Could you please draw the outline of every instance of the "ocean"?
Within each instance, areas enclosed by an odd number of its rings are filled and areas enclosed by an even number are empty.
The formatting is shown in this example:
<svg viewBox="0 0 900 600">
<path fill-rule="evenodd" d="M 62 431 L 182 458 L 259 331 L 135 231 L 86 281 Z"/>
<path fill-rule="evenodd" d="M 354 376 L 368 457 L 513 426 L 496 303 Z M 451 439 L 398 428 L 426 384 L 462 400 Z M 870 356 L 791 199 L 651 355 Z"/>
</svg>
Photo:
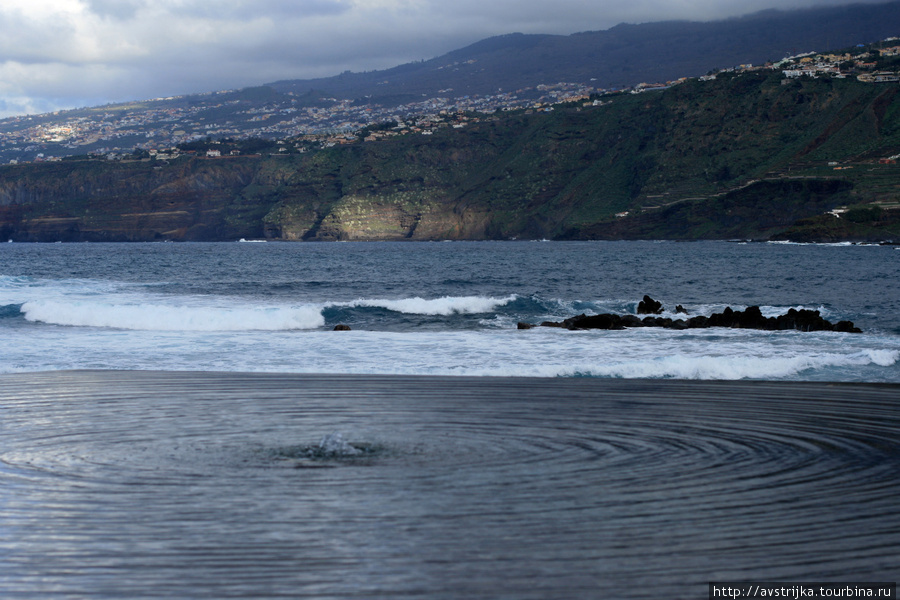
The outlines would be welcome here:
<svg viewBox="0 0 900 600">
<path fill-rule="evenodd" d="M 779 582 L 791 584 L 896 582 L 900 560 L 900 265 L 900 252 L 889 246 L 618 242 L 449 242 L 437 243 L 1 244 L 0 256 L 0 597 L 21 600 L 72 599 L 105 600 L 246 598 L 504 600 L 706 598 L 711 582 Z M 588 313 L 634 313 L 644 293 L 662 302 L 669 317 L 679 303 L 694 316 L 757 305 L 769 316 L 797 307 L 818 310 L 830 321 L 853 320 L 863 334 L 732 329 L 584 331 L 516 326 Z"/>
<path fill-rule="evenodd" d="M 892 246 L 770 244 L 715 242 L 483 242 L 302 244 L 301 243 L 69 244 L 1 244 L 0 252 L 0 373 L 82 369 L 224 371 L 296 373 L 715 379 L 900 382 L 900 253 Z M 797 308 L 815 309 L 830 321 L 852 320 L 863 334 L 753 331 L 723 328 L 683 331 L 644 328 L 618 331 L 517 330 L 517 322 L 559 321 L 582 313 L 633 313 L 645 293 L 662 302 L 669 318 L 680 303 L 693 316 L 756 305 L 769 317 Z M 332 331 L 337 324 L 348 325 L 352 331 Z"/>
</svg>

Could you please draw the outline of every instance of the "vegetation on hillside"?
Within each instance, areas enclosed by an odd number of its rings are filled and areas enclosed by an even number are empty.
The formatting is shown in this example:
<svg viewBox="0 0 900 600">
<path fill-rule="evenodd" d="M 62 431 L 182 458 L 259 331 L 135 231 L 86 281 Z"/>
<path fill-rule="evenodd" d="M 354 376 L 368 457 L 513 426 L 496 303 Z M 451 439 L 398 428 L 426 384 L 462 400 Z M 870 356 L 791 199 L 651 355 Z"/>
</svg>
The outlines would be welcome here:
<svg viewBox="0 0 900 600">
<path fill-rule="evenodd" d="M 713 81 L 689 81 L 666 90 L 605 96 L 603 103 L 581 102 L 557 106 L 554 110 L 505 112 L 458 129 L 448 126 L 417 134 L 318 149 L 303 148 L 291 141 L 220 159 L 207 159 L 204 150 L 229 144 L 202 139 L 191 154 L 170 160 L 136 160 L 126 163 L 72 162 L 5 167 L 0 174 L 0 236 L 19 240 L 94 239 L 234 239 L 242 237 L 301 240 L 367 239 L 650 238 L 699 239 L 719 238 L 768 239 L 791 237 L 870 240 L 897 239 L 899 169 L 888 157 L 900 154 L 900 102 L 897 83 L 869 84 L 850 79 L 810 78 L 785 79 L 778 72 L 721 74 Z M 840 207 L 858 207 L 841 214 Z"/>
</svg>

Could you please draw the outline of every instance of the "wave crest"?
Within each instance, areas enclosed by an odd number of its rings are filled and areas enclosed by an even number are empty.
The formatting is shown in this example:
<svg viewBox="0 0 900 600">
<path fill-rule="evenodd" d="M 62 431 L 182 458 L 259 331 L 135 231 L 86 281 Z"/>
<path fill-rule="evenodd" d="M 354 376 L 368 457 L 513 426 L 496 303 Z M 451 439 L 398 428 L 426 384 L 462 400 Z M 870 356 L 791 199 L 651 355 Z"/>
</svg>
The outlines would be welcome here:
<svg viewBox="0 0 900 600">
<path fill-rule="evenodd" d="M 378 299 L 360 299 L 353 302 L 342 304 L 335 304 L 332 306 L 341 306 L 363 308 L 381 308 L 399 313 L 435 316 L 449 316 L 455 314 L 479 314 L 492 312 L 498 307 L 509 303 L 517 299 L 516 294 L 503 298 L 481 297 L 477 296 L 455 297 L 446 296 L 434 299 L 425 299 L 418 297 L 394 300 Z"/>
<path fill-rule="evenodd" d="M 876 365 L 886 367 L 896 364 L 900 358 L 900 351 L 871 349 L 848 354 L 833 353 L 790 357 L 720 357 L 675 355 L 652 360 L 638 361 L 587 369 L 581 373 L 576 370 L 559 375 L 585 375 L 597 377 L 632 378 L 664 378 L 704 380 L 777 379 L 794 377 L 804 371 L 839 367 Z"/>
<path fill-rule="evenodd" d="M 172 331 L 241 331 L 264 330 L 270 331 L 310 329 L 324 326 L 325 321 L 319 308 L 309 306 L 291 307 L 194 307 L 148 304 L 131 304 L 127 305 L 87 302 L 30 301 L 22 305 L 21 311 L 29 321 L 58 325 L 113 328 L 131 330 Z"/>
</svg>

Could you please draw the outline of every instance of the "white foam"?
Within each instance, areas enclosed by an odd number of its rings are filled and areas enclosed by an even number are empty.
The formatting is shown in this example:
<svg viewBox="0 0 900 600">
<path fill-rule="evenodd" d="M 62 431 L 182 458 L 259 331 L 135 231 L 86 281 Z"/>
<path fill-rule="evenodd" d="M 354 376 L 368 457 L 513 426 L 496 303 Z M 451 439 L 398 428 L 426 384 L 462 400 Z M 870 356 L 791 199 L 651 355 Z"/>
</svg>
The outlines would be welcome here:
<svg viewBox="0 0 900 600">
<path fill-rule="evenodd" d="M 10 329 L 0 349 L 0 372 L 32 371 L 54 369 L 137 369 L 335 373 L 551 377 L 584 376 L 625 378 L 841 380 L 900 381 L 900 341 L 893 337 L 829 333 L 763 332 L 740 330 L 681 332 L 648 329 L 608 332 L 572 332 L 541 328 L 525 332 L 499 329 L 456 332 L 386 332 L 357 330 L 341 336 L 320 330 L 258 332 L 245 325 L 244 330 L 166 331 L 157 325 L 154 331 L 137 331 L 134 322 L 129 330 L 107 327 L 74 327 L 65 332 L 65 343 L 60 344 L 60 332 L 51 327 Z"/>
<path fill-rule="evenodd" d="M 837 247 L 860 247 L 874 245 L 879 245 L 877 244 L 871 244 L 845 241 L 843 242 L 801 242 L 789 241 L 783 240 L 785 241 L 768 241 L 765 243 L 772 245 L 785 245 L 808 246 Z"/>
<path fill-rule="evenodd" d="M 341 432 L 334 432 L 323 437 L 318 446 L 319 452 L 325 455 L 335 457 L 340 457 L 357 456 L 363 452 L 345 440 Z"/>
<path fill-rule="evenodd" d="M 435 374 L 488 376 L 563 377 L 581 376 L 630 379 L 742 380 L 747 379 L 798 379 L 806 372 L 844 367 L 862 367 L 873 365 L 888 367 L 895 365 L 900 359 L 900 351 L 869 350 L 846 355 L 829 354 L 766 358 L 758 356 L 737 357 L 682 355 L 630 360 L 608 364 L 590 364 L 585 362 L 566 365 L 548 363 L 528 366 L 511 364 L 505 365 L 485 365 L 468 368 L 437 369 L 429 372 Z"/>
<path fill-rule="evenodd" d="M 341 304 L 335 304 L 331 306 L 342 306 L 380 308 L 402 313 L 434 316 L 438 315 L 447 316 L 455 314 L 475 314 L 490 313 L 498 307 L 515 300 L 518 296 L 513 295 L 503 298 L 497 298 L 473 296 L 463 297 L 452 297 L 446 296 L 435 299 L 425 299 L 418 297 L 394 300 L 380 299 L 360 299 L 353 302 Z"/>
<path fill-rule="evenodd" d="M 319 308 L 310 306 L 288 307 L 249 307 L 185 306 L 154 304 L 116 304 L 86 301 L 29 301 L 22 305 L 22 311 L 28 321 L 60 325 L 158 331 L 241 331 L 264 330 L 270 331 L 308 329 L 324 326 L 325 321 Z"/>
<path fill-rule="evenodd" d="M 846 355 L 836 354 L 804 355 L 791 357 L 779 356 L 769 357 L 751 356 L 728 357 L 718 356 L 689 356 L 681 355 L 661 357 L 653 360 L 629 362 L 613 365 L 588 368 L 586 375 L 606 377 L 637 378 L 669 378 L 703 380 L 778 379 L 795 376 L 807 370 L 851 366 L 863 366 L 874 364 L 881 366 L 890 366 L 896 363 L 900 357 L 900 351 L 875 351 L 869 350 Z"/>
<path fill-rule="evenodd" d="M 880 349 L 873 349 L 865 351 L 868 355 L 872 363 L 884 367 L 892 366 L 900 361 L 900 351 L 896 351 Z"/>
</svg>

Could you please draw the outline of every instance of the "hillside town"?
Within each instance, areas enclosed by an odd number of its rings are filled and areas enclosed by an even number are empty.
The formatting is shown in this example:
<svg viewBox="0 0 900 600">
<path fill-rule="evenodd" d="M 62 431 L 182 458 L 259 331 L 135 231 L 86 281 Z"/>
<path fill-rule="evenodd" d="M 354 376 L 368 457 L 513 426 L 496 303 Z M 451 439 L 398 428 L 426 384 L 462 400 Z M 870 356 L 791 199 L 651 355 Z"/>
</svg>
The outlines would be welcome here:
<svg viewBox="0 0 900 600">
<path fill-rule="evenodd" d="M 580 107 L 603 107 L 613 94 L 650 92 L 665 89 L 692 79 L 685 77 L 674 81 L 639 84 L 629 89 L 605 89 L 591 84 L 564 82 L 539 85 L 491 95 L 454 97 L 452 89 L 439 90 L 440 96 L 391 107 L 339 98 L 319 98 L 312 107 L 306 99 L 289 92 L 263 102 L 255 101 L 235 90 L 60 112 L 0 119 L 0 164 L 62 160 L 67 157 L 82 156 L 116 160 L 136 156 L 179 155 L 179 146 L 200 140 L 245 140 L 249 139 L 292 140 L 292 144 L 281 143 L 280 152 L 305 151 L 311 148 L 370 142 L 388 137 L 414 134 L 431 135 L 440 127 L 460 128 L 505 111 L 552 111 L 557 105 L 575 103 Z M 900 73 L 879 68 L 880 63 L 900 55 L 900 38 L 889 38 L 880 43 L 840 53 L 805 53 L 762 65 L 741 65 L 712 72 L 696 79 L 706 81 L 728 73 L 780 71 L 786 80 L 802 77 L 854 78 L 866 84 L 900 83 Z M 224 155 L 213 148 L 206 155 L 213 159 Z"/>
</svg>

